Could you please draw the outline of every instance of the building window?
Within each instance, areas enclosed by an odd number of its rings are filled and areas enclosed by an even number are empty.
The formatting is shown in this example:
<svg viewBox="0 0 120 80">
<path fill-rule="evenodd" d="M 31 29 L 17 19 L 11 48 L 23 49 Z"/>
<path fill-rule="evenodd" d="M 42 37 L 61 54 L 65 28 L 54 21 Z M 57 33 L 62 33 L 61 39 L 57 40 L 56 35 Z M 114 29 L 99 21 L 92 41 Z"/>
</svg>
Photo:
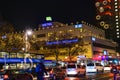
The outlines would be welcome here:
<svg viewBox="0 0 120 80">
<path fill-rule="evenodd" d="M 117 2 L 115 2 L 115 5 L 117 5 Z"/>
<path fill-rule="evenodd" d="M 119 34 L 119 32 L 116 33 Z"/>
<path fill-rule="evenodd" d="M 118 6 L 115 6 L 115 8 L 118 8 Z"/>
<path fill-rule="evenodd" d="M 117 28 L 119 28 L 118 24 L 116 27 Z"/>
<path fill-rule="evenodd" d="M 118 11 L 118 9 L 115 9 L 115 11 Z"/>
<path fill-rule="evenodd" d="M 118 18 L 118 16 L 114 16 L 117 18 Z"/>
<path fill-rule="evenodd" d="M 120 38 L 120 36 L 117 36 L 117 38 Z"/>
<path fill-rule="evenodd" d="M 118 21 L 118 19 L 115 20 Z"/>
<path fill-rule="evenodd" d="M 116 31 L 119 31 L 119 29 L 116 29 Z"/>
<path fill-rule="evenodd" d="M 118 22 L 115 23 L 118 24 Z"/>
<path fill-rule="evenodd" d="M 81 30 L 80 28 L 80 32 L 83 32 L 82 28 Z"/>
<path fill-rule="evenodd" d="M 47 35 L 43 34 L 39 34 L 38 33 L 37 38 L 44 37 Z"/>
<path fill-rule="evenodd" d="M 74 30 L 69 30 L 69 32 L 72 32 Z"/>
</svg>

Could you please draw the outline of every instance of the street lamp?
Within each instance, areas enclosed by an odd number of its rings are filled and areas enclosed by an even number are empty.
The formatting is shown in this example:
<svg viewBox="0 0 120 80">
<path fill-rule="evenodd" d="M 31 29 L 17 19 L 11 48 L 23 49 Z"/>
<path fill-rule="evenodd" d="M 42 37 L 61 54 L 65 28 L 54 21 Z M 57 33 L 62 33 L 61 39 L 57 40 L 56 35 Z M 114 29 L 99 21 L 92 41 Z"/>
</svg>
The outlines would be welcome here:
<svg viewBox="0 0 120 80">
<path fill-rule="evenodd" d="M 25 52 L 28 52 L 29 48 L 30 50 L 30 45 L 28 40 L 28 36 L 32 34 L 32 30 L 27 30 L 25 33 Z"/>
<path fill-rule="evenodd" d="M 28 40 L 28 36 L 32 34 L 32 30 L 26 30 L 24 37 L 25 44 L 25 48 L 22 48 L 22 50 L 23 50 L 27 53 L 30 48 L 30 44 Z M 30 63 L 31 61 L 31 65 L 33 65 L 32 60 L 30 58 L 31 57 L 30 54 L 25 54 L 24 61 L 24 69 L 26 69 L 26 59 L 29 58 Z"/>
</svg>

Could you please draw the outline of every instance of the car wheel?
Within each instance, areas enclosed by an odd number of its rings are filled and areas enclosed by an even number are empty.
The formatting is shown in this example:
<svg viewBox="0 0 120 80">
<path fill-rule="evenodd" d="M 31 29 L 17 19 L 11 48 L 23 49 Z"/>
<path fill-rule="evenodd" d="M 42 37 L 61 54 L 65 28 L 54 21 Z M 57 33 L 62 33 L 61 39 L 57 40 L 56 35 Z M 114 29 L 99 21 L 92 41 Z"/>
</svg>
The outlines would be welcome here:
<svg viewBox="0 0 120 80">
<path fill-rule="evenodd" d="M 86 76 L 86 73 L 82 74 L 85 76 Z"/>
<path fill-rule="evenodd" d="M 77 76 L 80 77 L 80 73 L 79 71 Z"/>
<path fill-rule="evenodd" d="M 102 69 L 102 73 L 104 73 L 104 69 Z"/>
<path fill-rule="evenodd" d="M 97 74 L 99 72 L 98 68 L 97 70 Z"/>
<path fill-rule="evenodd" d="M 53 80 L 56 80 L 56 76 L 54 74 L 53 76 Z"/>
<path fill-rule="evenodd" d="M 16 78 L 12 78 L 11 80 L 18 80 Z"/>
<path fill-rule="evenodd" d="M 62 79 L 64 80 L 65 78 L 65 76 L 63 76 Z"/>
</svg>

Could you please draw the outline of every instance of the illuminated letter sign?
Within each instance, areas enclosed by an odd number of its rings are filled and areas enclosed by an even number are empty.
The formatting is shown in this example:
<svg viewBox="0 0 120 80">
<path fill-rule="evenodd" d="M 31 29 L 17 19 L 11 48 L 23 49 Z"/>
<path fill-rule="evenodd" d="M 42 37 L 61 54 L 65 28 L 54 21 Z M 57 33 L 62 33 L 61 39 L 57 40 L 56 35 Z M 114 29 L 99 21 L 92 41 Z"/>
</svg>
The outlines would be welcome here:
<svg viewBox="0 0 120 80">
<path fill-rule="evenodd" d="M 45 23 L 41 25 L 43 26 L 42 27 L 52 26 L 52 23 Z"/>
</svg>

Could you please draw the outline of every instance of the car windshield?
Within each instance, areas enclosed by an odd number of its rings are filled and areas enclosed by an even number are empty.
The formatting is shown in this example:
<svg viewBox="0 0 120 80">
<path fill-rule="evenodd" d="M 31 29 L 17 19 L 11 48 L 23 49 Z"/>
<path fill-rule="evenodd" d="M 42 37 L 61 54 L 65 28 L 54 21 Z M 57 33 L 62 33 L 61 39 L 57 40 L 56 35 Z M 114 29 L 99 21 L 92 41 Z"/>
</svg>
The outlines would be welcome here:
<svg viewBox="0 0 120 80">
<path fill-rule="evenodd" d="M 96 66 L 103 66 L 99 63 L 96 63 Z"/>
<path fill-rule="evenodd" d="M 74 65 L 67 65 L 67 68 L 76 68 L 76 66 Z"/>
<path fill-rule="evenodd" d="M 62 72 L 62 69 L 58 68 L 54 68 L 52 69 L 56 72 Z"/>
<path fill-rule="evenodd" d="M 94 66 L 94 63 L 88 63 L 87 66 Z"/>
<path fill-rule="evenodd" d="M 110 65 L 106 65 L 103 67 L 110 67 Z"/>
<path fill-rule="evenodd" d="M 77 68 L 85 68 L 85 66 L 83 65 L 77 65 Z"/>
</svg>

